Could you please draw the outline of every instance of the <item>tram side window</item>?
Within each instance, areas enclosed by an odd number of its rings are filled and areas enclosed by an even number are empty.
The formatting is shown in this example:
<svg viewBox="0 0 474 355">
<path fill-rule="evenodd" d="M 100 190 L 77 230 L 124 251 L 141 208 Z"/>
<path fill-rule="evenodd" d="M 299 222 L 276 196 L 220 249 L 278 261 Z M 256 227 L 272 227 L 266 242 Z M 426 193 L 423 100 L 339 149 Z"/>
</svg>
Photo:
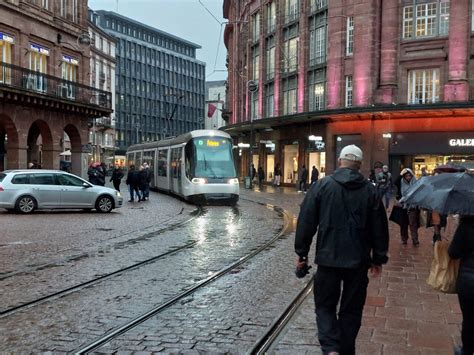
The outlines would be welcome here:
<svg viewBox="0 0 474 355">
<path fill-rule="evenodd" d="M 127 157 L 128 165 L 128 166 L 135 165 L 134 153 L 128 153 Z"/>
<path fill-rule="evenodd" d="M 172 177 L 175 178 L 179 178 L 181 174 L 180 173 L 180 161 L 181 157 L 180 155 L 181 149 L 179 148 L 172 148 L 171 153 L 172 174 Z"/>
<path fill-rule="evenodd" d="M 158 176 L 165 177 L 167 176 L 167 159 L 168 151 L 167 149 L 165 150 L 159 150 L 158 153 Z"/>
<path fill-rule="evenodd" d="M 177 174 L 179 179 L 180 179 L 182 174 L 181 172 L 182 154 L 183 148 L 179 148 L 177 151 L 177 163 L 178 161 L 177 168 Z"/>
<path fill-rule="evenodd" d="M 142 152 L 136 152 L 135 159 L 135 163 L 137 170 L 139 167 L 142 163 Z"/>
<path fill-rule="evenodd" d="M 155 151 L 144 151 L 143 154 L 143 163 L 148 163 L 150 172 L 151 174 L 151 181 L 152 185 L 154 185 L 154 181 L 155 157 Z"/>
</svg>

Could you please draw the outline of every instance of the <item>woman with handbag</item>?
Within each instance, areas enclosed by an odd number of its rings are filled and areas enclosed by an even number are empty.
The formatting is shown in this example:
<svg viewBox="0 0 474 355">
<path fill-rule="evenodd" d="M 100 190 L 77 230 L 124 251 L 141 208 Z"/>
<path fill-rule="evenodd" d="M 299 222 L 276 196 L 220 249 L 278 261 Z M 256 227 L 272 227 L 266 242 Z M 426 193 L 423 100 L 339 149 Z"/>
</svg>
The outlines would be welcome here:
<svg viewBox="0 0 474 355">
<path fill-rule="evenodd" d="M 470 355 L 474 354 L 474 262 L 474 216 L 463 216 L 461 220 L 448 251 L 449 255 L 452 259 L 460 259 L 460 266 L 456 285 L 460 307 L 462 312 L 463 318 L 461 337 L 462 341 L 462 348 L 457 350 L 455 354 L 464 355 Z"/>
<path fill-rule="evenodd" d="M 402 243 L 406 246 L 408 239 L 408 230 L 409 228 L 412 240 L 414 247 L 419 245 L 418 233 L 419 223 L 419 209 L 415 208 L 411 208 L 403 211 L 404 215 L 397 223 L 400 225 L 400 232 Z M 416 177 L 412 170 L 408 168 L 404 168 L 401 172 L 395 183 L 397 190 L 396 198 L 398 202 L 403 197 L 404 197 L 409 188 L 417 182 Z M 401 205 L 399 203 L 392 209 L 392 214 L 396 213 L 400 214 Z M 391 215 L 391 220 L 393 220 Z"/>
</svg>

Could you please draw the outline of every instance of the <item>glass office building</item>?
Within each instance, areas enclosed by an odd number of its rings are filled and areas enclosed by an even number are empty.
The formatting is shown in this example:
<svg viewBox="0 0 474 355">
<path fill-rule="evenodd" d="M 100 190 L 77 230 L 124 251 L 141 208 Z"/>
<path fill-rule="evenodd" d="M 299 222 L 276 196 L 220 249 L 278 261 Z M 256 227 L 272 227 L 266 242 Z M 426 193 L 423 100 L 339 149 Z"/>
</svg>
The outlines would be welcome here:
<svg viewBox="0 0 474 355">
<path fill-rule="evenodd" d="M 116 148 L 118 153 L 123 152 L 132 144 L 161 139 L 204 127 L 205 87 L 205 63 L 196 59 L 196 51 L 200 46 L 193 43 L 115 13 L 106 11 L 94 11 L 94 23 L 117 39 L 116 64 Z"/>
</svg>

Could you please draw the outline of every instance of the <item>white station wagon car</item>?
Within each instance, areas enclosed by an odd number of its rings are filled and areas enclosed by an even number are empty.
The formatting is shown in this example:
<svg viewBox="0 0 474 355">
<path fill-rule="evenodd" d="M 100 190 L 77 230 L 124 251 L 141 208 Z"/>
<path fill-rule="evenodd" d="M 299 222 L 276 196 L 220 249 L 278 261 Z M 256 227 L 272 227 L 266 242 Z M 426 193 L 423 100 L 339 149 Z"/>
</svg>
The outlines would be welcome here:
<svg viewBox="0 0 474 355">
<path fill-rule="evenodd" d="M 106 187 L 94 185 L 79 177 L 62 171 L 52 170 L 33 170 L 11 170 L 0 172 L 0 208 L 4 208 L 8 210 L 15 210 L 20 213 L 30 213 L 37 209 L 81 209 L 88 210 L 95 209 L 99 212 L 106 213 L 122 206 L 123 200 L 120 193 L 113 189 Z"/>
</svg>

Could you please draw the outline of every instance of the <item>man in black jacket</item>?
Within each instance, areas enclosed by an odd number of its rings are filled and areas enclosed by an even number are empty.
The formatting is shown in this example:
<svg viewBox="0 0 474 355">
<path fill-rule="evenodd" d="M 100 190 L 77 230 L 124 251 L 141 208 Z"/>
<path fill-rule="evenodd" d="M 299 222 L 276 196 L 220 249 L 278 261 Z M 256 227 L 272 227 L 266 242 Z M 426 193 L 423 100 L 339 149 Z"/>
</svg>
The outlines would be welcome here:
<svg viewBox="0 0 474 355">
<path fill-rule="evenodd" d="M 384 207 L 377 195 L 375 188 L 359 171 L 363 156 L 362 152 L 356 145 L 349 145 L 342 149 L 339 159 L 339 168 L 331 175 L 320 180 L 311 187 L 302 205 L 298 220 L 295 241 L 295 250 L 298 256 L 297 269 L 307 268 L 307 259 L 314 235 L 317 231 L 315 263 L 319 266 L 314 278 L 314 293 L 319 341 L 324 354 L 355 354 L 355 341 L 361 325 L 362 314 L 368 286 L 368 269 L 375 277 L 381 274 L 382 265 L 388 261 L 388 223 Z M 341 298 L 338 315 L 336 309 Z"/>
</svg>

